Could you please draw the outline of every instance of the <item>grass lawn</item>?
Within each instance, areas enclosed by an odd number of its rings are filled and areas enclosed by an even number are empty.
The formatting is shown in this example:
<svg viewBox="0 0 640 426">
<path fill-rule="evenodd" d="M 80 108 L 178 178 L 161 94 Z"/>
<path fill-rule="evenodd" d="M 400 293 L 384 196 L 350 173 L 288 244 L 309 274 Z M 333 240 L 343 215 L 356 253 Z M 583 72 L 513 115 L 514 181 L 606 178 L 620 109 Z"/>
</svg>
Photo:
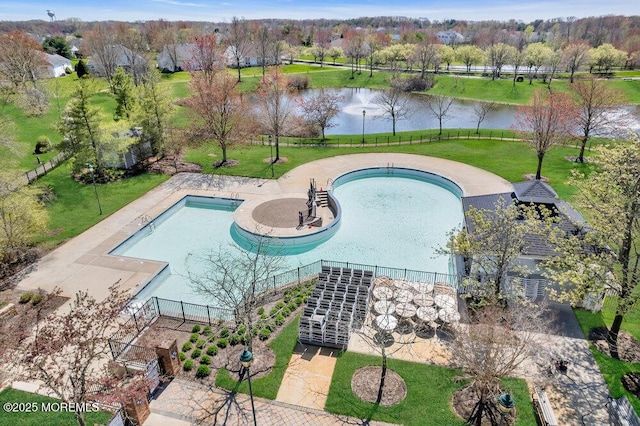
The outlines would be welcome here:
<svg viewBox="0 0 640 426">
<path fill-rule="evenodd" d="M 275 364 L 271 372 L 266 376 L 252 380 L 252 388 L 254 396 L 275 400 L 279 388 L 290 359 L 297 342 L 299 316 L 291 321 L 268 345 L 273 351 L 275 355 Z M 239 384 L 236 380 L 231 377 L 226 369 L 221 369 L 216 378 L 215 385 L 223 388 L 247 394 L 249 393 L 248 382 L 244 381 Z"/>
<path fill-rule="evenodd" d="M 624 395 L 629 399 L 636 412 L 640 412 L 640 400 L 624 389 L 621 383 L 621 376 L 629 372 L 640 372 L 640 364 L 628 363 L 614 359 L 600 352 L 593 344 L 589 343 L 590 349 L 609 388 L 610 394 L 615 398 L 619 398 Z M 610 307 L 600 312 L 593 312 L 581 309 L 573 309 L 580 324 L 583 333 L 587 339 L 589 332 L 592 328 L 610 326 L 613 320 L 613 314 Z M 622 325 L 622 329 L 632 334 L 638 339 L 638 331 L 640 328 L 640 309 L 637 308 L 633 311 L 626 315 Z"/>
<path fill-rule="evenodd" d="M 339 355 L 334 372 L 325 410 L 329 412 L 363 418 L 407 425 L 462 425 L 466 423 L 452 411 L 451 400 L 453 393 L 465 384 L 453 380 L 461 374 L 458 370 L 426 364 L 389 359 L 388 366 L 403 378 L 407 387 L 407 396 L 401 403 L 388 407 L 379 406 L 359 400 L 351 390 L 351 378 L 356 370 L 367 365 L 379 366 L 382 360 L 378 357 L 348 352 L 344 352 Z M 509 390 L 517 404 L 518 416 L 517 425 L 536 425 L 535 417 L 526 382 L 518 379 L 505 379 L 502 385 Z"/>
<path fill-rule="evenodd" d="M 48 204 L 47 208 L 50 218 L 49 233 L 41 237 L 37 242 L 49 245 L 55 245 L 84 231 L 169 178 L 165 175 L 151 174 L 144 174 L 113 183 L 96 185 L 102 208 L 104 214 L 100 216 L 94 188 L 90 185 L 81 184 L 70 178 L 70 165 L 65 163 L 37 181 L 37 185 L 48 186 L 52 188 L 57 198 Z"/>
<path fill-rule="evenodd" d="M 76 424 L 75 415 L 71 412 L 42 412 L 42 404 L 60 402 L 55 399 L 39 395 L 12 389 L 5 389 L 0 394 L 0 404 L 9 403 L 17 403 L 28 404 L 33 407 L 38 409 L 37 412 L 8 412 L 3 410 L 0 420 L 0 426 L 34 426 L 38 425 L 57 426 L 67 426 Z M 106 424 L 112 417 L 111 413 L 103 411 L 99 411 L 94 413 L 89 412 L 85 414 L 85 420 L 87 425 L 100 424 Z"/>
</svg>

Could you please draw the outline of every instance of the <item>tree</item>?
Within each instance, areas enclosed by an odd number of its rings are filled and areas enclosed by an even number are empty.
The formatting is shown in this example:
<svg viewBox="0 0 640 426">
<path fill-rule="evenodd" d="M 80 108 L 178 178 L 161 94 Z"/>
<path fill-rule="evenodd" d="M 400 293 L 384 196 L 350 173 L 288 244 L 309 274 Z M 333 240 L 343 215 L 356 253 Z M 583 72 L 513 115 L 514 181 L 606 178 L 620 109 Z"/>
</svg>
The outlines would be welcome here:
<svg viewBox="0 0 640 426">
<path fill-rule="evenodd" d="M 279 272 L 284 258 L 278 255 L 278 248 L 269 247 L 264 236 L 250 242 L 246 250 L 233 245 L 226 249 L 220 247 L 217 251 L 213 251 L 203 254 L 196 254 L 196 261 L 201 263 L 202 272 L 195 273 L 187 270 L 187 276 L 194 291 L 210 299 L 215 305 L 224 306 L 233 311 L 234 318 L 237 326 L 243 325 L 247 331 L 245 344 L 248 350 L 252 351 L 252 342 L 255 317 L 261 294 L 268 290 L 273 288 L 268 279 Z"/>
<path fill-rule="evenodd" d="M 73 58 L 70 45 L 62 36 L 57 36 L 53 37 L 47 37 L 42 43 L 42 47 L 47 53 L 52 54 L 57 54 L 66 58 L 69 59 Z"/>
<path fill-rule="evenodd" d="M 319 60 L 321 68 L 323 65 L 324 59 L 330 46 L 331 40 L 331 33 L 330 29 L 326 28 L 320 28 L 314 32 L 314 44 L 313 46 L 316 50 L 317 57 Z"/>
<path fill-rule="evenodd" d="M 420 78 L 425 79 L 427 70 L 428 70 L 430 65 L 433 65 L 435 69 L 435 64 L 440 62 L 438 57 L 440 53 L 439 44 L 432 38 L 427 37 L 415 45 L 412 55 L 415 62 L 417 62 L 420 70 Z"/>
<path fill-rule="evenodd" d="M 448 114 L 450 108 L 453 103 L 453 98 L 448 97 L 440 95 L 434 95 L 427 98 L 427 108 L 431 113 L 439 122 L 439 135 L 443 134 L 442 133 L 442 126 L 443 122 Z"/>
<path fill-rule="evenodd" d="M 511 61 L 514 71 L 513 81 L 513 85 L 514 89 L 518 78 L 518 73 L 522 65 L 525 63 L 526 57 L 524 50 L 514 49 Z"/>
<path fill-rule="evenodd" d="M 451 46 L 445 45 L 438 45 L 440 51 L 439 54 L 441 60 L 445 65 L 446 63 L 446 69 L 449 70 L 450 65 L 455 59 L 455 51 Z"/>
<path fill-rule="evenodd" d="M 392 87 L 392 88 L 381 91 L 371 101 L 382 109 L 382 117 L 391 121 L 392 123 L 392 132 L 394 136 L 396 133 L 396 126 L 397 122 L 406 118 L 410 115 L 410 103 L 408 98 L 404 92 L 399 87 Z"/>
<path fill-rule="evenodd" d="M 517 107 L 514 128 L 521 133 L 526 142 L 536 150 L 538 162 L 535 179 L 541 179 L 541 171 L 543 159 L 548 150 L 570 138 L 571 126 L 575 121 L 575 107 L 570 97 L 564 93 L 551 93 L 547 91 L 535 90 L 531 105 Z"/>
<path fill-rule="evenodd" d="M 364 35 L 362 31 L 350 30 L 344 34 L 344 51 L 346 56 L 350 59 L 351 65 L 351 75 L 350 79 L 354 79 L 355 72 L 360 72 L 360 59 L 365 56 L 364 47 Z"/>
<path fill-rule="evenodd" d="M 142 129 L 142 140 L 150 143 L 152 153 L 156 155 L 164 155 L 171 130 L 171 120 L 174 108 L 171 95 L 168 88 L 160 84 L 160 76 L 158 70 L 149 73 L 143 83 L 138 89 L 138 93 L 137 108 L 134 115 L 136 123 L 138 123 Z"/>
<path fill-rule="evenodd" d="M 570 73 L 570 82 L 573 83 L 575 72 L 578 71 L 581 66 L 589 61 L 590 47 L 586 41 L 582 40 L 575 40 L 565 45 L 562 49 L 561 53 L 562 61 L 566 66 Z"/>
<path fill-rule="evenodd" d="M 532 208 L 520 206 L 500 198 L 496 203 L 493 209 L 477 209 L 471 206 L 466 213 L 467 228 L 451 235 L 445 251 L 463 257 L 465 274 L 468 278 L 468 283 L 471 287 L 471 294 L 481 300 L 498 299 L 506 287 L 507 273 L 522 274 L 529 272 L 515 260 L 526 253 L 527 247 L 525 243 L 527 235 L 539 232 L 539 214 Z M 480 277 L 480 282 L 476 282 L 476 277 Z"/>
<path fill-rule="evenodd" d="M 279 137 L 285 133 L 290 125 L 294 115 L 294 108 L 293 101 L 290 96 L 285 77 L 276 70 L 269 73 L 260 83 L 258 90 L 260 111 L 259 120 L 264 131 L 269 134 L 273 135 L 276 149 L 276 157 L 271 159 L 272 162 L 276 162 L 280 159 L 279 152 Z"/>
<path fill-rule="evenodd" d="M 189 86 L 192 95 L 187 99 L 186 104 L 195 118 L 190 131 L 191 139 L 199 142 L 214 141 L 219 145 L 222 151 L 222 160 L 218 163 L 218 167 L 227 164 L 227 151 L 229 147 L 245 141 L 253 129 L 249 109 L 237 89 L 237 81 L 224 70 L 220 70 L 211 74 L 199 73 L 193 73 Z"/>
<path fill-rule="evenodd" d="M 89 68 L 88 67 L 86 63 L 82 58 L 76 65 L 75 69 L 77 74 L 78 78 L 81 78 L 85 76 L 90 74 Z"/>
<path fill-rule="evenodd" d="M 594 77 L 576 82 L 571 87 L 575 95 L 577 103 L 577 126 L 581 134 L 580 137 L 581 145 L 580 152 L 576 160 L 578 162 L 584 162 L 584 154 L 588 140 L 592 136 L 609 129 L 615 126 L 621 128 L 626 127 L 611 113 L 622 105 L 623 101 L 623 95 L 609 87 L 605 82 Z"/>
<path fill-rule="evenodd" d="M 88 51 L 95 66 L 105 77 L 110 84 L 113 77 L 116 71 L 120 57 L 119 49 L 115 47 L 117 43 L 115 33 L 108 28 L 103 24 L 97 24 L 92 31 L 87 31 L 83 36 L 83 48 Z"/>
<path fill-rule="evenodd" d="M 590 51 L 590 68 L 597 67 L 599 72 L 609 73 L 612 67 L 624 64 L 627 56 L 626 52 L 616 49 L 612 44 L 605 43 Z"/>
<path fill-rule="evenodd" d="M 484 53 L 479 47 L 471 45 L 465 45 L 459 46 L 456 50 L 456 56 L 457 60 L 463 63 L 466 67 L 467 74 L 471 72 L 471 67 L 472 65 L 481 63 L 484 56 Z"/>
<path fill-rule="evenodd" d="M 476 102 L 473 107 L 473 111 L 477 118 L 477 124 L 476 133 L 479 134 L 479 128 L 481 124 L 489 113 L 497 108 L 498 104 L 494 102 Z"/>
<path fill-rule="evenodd" d="M 336 64 L 336 60 L 341 57 L 344 56 L 344 51 L 339 47 L 332 47 L 328 50 L 327 55 L 333 59 L 333 64 L 335 65 Z"/>
<path fill-rule="evenodd" d="M 504 391 L 501 382 L 503 378 L 511 376 L 526 361 L 537 353 L 544 337 L 541 331 L 546 329 L 550 323 L 548 311 L 540 306 L 533 306 L 520 302 L 505 308 L 495 303 L 490 304 L 472 312 L 470 323 L 465 327 L 460 327 L 457 331 L 451 349 L 453 363 L 465 372 L 461 378 L 471 381 L 468 386 L 476 399 L 476 403 L 466 419 L 468 424 L 480 426 L 488 420 L 494 425 L 498 423 L 501 415 L 496 404 L 497 397 Z"/>
<path fill-rule="evenodd" d="M 500 78 L 501 71 L 503 66 L 510 61 L 512 55 L 515 50 L 515 48 L 504 43 L 497 43 L 489 46 L 485 53 L 487 60 L 492 68 L 492 80 L 495 80 L 496 78 Z"/>
<path fill-rule="evenodd" d="M 529 83 L 532 84 L 532 79 L 537 78 L 537 74 L 540 68 L 545 64 L 552 53 L 552 51 L 549 47 L 542 43 L 532 43 L 527 46 L 525 50 L 526 57 L 525 61 L 528 66 L 529 70 Z M 533 68 L 533 73 L 531 72 Z"/>
<path fill-rule="evenodd" d="M 300 103 L 305 121 L 320 128 L 323 140 L 325 140 L 325 129 L 337 126 L 332 121 L 340 112 L 343 99 L 337 92 L 326 92 L 322 90 L 318 94 L 307 99 L 303 99 Z"/>
<path fill-rule="evenodd" d="M 5 80 L 12 83 L 15 88 L 24 88 L 28 82 L 35 86 L 37 81 L 40 77 L 44 68 L 48 66 L 43 52 L 40 45 L 28 35 L 20 31 L 12 31 L 0 35 L 0 57 L 3 59 L 0 62 L 0 80 Z"/>
<path fill-rule="evenodd" d="M 228 30 L 228 41 L 231 55 L 235 63 L 238 75 L 237 82 L 241 82 L 241 71 L 242 63 L 247 55 L 251 45 L 249 32 L 245 19 L 240 19 L 234 16 Z"/>
<path fill-rule="evenodd" d="M 3 171 L 0 175 L 0 258 L 3 263 L 11 263 L 13 257 L 30 246 L 34 238 L 46 230 L 48 223 L 48 215 L 34 188 L 21 185 L 15 176 Z"/>
<path fill-rule="evenodd" d="M 116 99 L 116 107 L 114 117 L 116 121 L 123 119 L 128 120 L 135 106 L 135 101 L 133 80 L 131 75 L 126 73 L 122 67 L 118 67 L 112 79 L 111 90 Z"/>
<path fill-rule="evenodd" d="M 257 51 L 259 59 L 259 63 L 262 69 L 262 77 L 264 78 L 266 71 L 267 66 L 270 61 L 270 57 L 272 52 L 273 38 L 269 28 L 265 25 L 261 25 L 257 30 L 254 38 L 255 38 L 257 46 Z"/>
<path fill-rule="evenodd" d="M 133 78 L 133 82 L 136 86 L 142 83 L 150 69 L 147 58 L 148 46 L 144 33 L 126 24 L 119 24 L 116 28 L 116 41 L 123 47 L 119 50 L 126 59 L 127 69 L 131 74 Z"/>
<path fill-rule="evenodd" d="M 23 380 L 35 380 L 41 382 L 41 388 L 66 403 L 81 404 L 90 402 L 90 390 L 92 386 L 104 384 L 107 378 L 111 381 L 111 376 L 106 368 L 101 367 L 110 357 L 109 337 L 113 331 L 114 324 L 121 324 L 120 317 L 129 300 L 128 292 L 115 285 L 109 288 L 109 296 L 102 301 L 98 301 L 86 291 L 76 293 L 68 308 L 59 310 L 45 318 L 40 318 L 35 330 L 35 338 L 26 340 L 24 347 L 13 349 L 11 362 Z M 78 425 L 85 426 L 84 411 L 78 410 L 74 412 Z"/>
<path fill-rule="evenodd" d="M 206 74 L 210 74 L 224 68 L 222 57 L 222 53 L 218 44 L 216 34 L 206 34 L 204 35 L 199 35 L 194 37 L 194 47 L 191 60 L 187 66 L 187 71 L 201 71 Z"/>
<path fill-rule="evenodd" d="M 640 294 L 637 290 L 640 276 L 640 252 L 637 244 L 640 226 L 640 144 L 636 138 L 631 141 L 620 142 L 613 145 L 597 148 L 597 154 L 592 159 L 595 166 L 588 177 L 575 171 L 569 183 L 579 188 L 573 200 L 581 210 L 589 212 L 589 226 L 582 231 L 569 235 L 557 233 L 552 235 L 551 241 L 555 243 L 557 255 L 546 259 L 543 263 L 549 278 L 563 285 L 559 298 L 580 305 L 589 294 L 601 295 L 607 290 L 613 290 L 616 295 L 616 309 L 614 319 L 608 333 L 608 341 L 612 358 L 619 358 L 618 347 L 618 334 L 626 314 L 637 305 Z"/>
<path fill-rule="evenodd" d="M 374 64 L 376 57 L 376 53 L 386 46 L 390 45 L 390 38 L 386 34 L 382 34 L 378 32 L 371 32 L 366 37 L 366 41 L 364 44 L 364 46 L 368 60 L 370 72 L 369 77 L 373 77 L 373 70 Z"/>
</svg>

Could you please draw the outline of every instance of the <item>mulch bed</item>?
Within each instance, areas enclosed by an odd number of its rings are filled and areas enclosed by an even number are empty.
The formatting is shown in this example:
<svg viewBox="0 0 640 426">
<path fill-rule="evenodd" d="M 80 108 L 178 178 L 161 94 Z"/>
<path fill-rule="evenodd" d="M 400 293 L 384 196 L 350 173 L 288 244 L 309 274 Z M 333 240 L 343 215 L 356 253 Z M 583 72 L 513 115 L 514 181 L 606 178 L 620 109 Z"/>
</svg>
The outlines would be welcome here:
<svg viewBox="0 0 640 426">
<path fill-rule="evenodd" d="M 476 404 L 479 400 L 479 396 L 472 386 L 467 386 L 454 393 L 452 401 L 453 408 L 457 415 L 466 420 L 469 418 Z M 494 426 L 488 415 L 485 414 L 482 419 L 481 426 Z M 504 426 L 513 424 L 515 420 L 513 415 L 506 415 L 504 421 Z M 490 407 L 496 419 L 500 422 L 500 415 L 496 407 Z"/>
<path fill-rule="evenodd" d="M 622 376 L 621 380 L 624 388 L 633 394 L 640 399 L 640 372 L 635 372 L 633 373 L 628 373 Z"/>
<path fill-rule="evenodd" d="M 173 175 L 179 172 L 183 172 L 200 173 L 202 169 L 200 165 L 193 163 L 183 161 L 182 156 L 179 157 L 177 162 L 175 162 L 173 157 L 166 157 L 152 162 L 147 169 L 152 173 L 164 174 L 169 175 Z"/>
<path fill-rule="evenodd" d="M 351 385 L 352 390 L 357 397 L 362 400 L 367 402 L 374 403 L 377 401 L 380 383 L 382 367 L 374 366 L 368 366 L 359 369 L 355 372 L 352 378 Z M 406 384 L 400 375 L 392 370 L 387 369 L 380 405 L 385 406 L 395 405 L 406 398 L 407 390 Z"/>
<path fill-rule="evenodd" d="M 624 331 L 620 331 L 618 335 L 618 353 L 621 361 L 632 363 L 640 363 L 640 342 L 632 336 Z M 607 336 L 608 330 L 603 327 L 592 329 L 589 334 L 589 339 L 603 354 L 610 355 L 609 346 L 607 342 Z"/>
</svg>

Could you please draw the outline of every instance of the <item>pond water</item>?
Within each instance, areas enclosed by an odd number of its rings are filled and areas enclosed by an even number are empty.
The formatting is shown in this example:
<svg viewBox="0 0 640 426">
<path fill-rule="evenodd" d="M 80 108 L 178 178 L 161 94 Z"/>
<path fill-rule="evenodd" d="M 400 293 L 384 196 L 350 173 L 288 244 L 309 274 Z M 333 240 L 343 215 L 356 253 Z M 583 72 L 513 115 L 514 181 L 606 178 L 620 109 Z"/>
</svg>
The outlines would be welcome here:
<svg viewBox="0 0 640 426">
<path fill-rule="evenodd" d="M 342 111 L 332 122 L 337 126 L 326 129 L 326 135 L 347 134 L 362 134 L 364 125 L 364 133 L 368 134 L 388 132 L 392 132 L 392 123 L 384 114 L 383 110 L 375 103 L 374 98 L 380 91 L 375 89 L 359 88 L 344 88 L 336 91 L 343 97 Z M 427 95 L 419 94 L 409 94 L 409 99 L 411 114 L 405 119 L 397 121 L 396 131 L 408 131 L 430 129 L 437 129 L 439 125 L 438 121 L 427 107 Z M 443 121 L 443 128 L 470 128 L 475 129 L 477 125 L 477 118 L 472 108 L 481 102 L 475 101 L 454 99 L 447 115 Z M 488 113 L 485 119 L 481 124 L 481 128 L 502 129 L 510 129 L 515 122 L 516 105 L 498 104 L 494 110 Z M 630 127 L 636 130 L 640 130 L 640 106 L 629 106 L 620 109 L 619 113 L 626 112 L 630 123 Z M 303 98 L 319 94 L 319 89 L 311 89 L 301 94 Z M 365 113 L 363 121 L 363 110 Z"/>
</svg>

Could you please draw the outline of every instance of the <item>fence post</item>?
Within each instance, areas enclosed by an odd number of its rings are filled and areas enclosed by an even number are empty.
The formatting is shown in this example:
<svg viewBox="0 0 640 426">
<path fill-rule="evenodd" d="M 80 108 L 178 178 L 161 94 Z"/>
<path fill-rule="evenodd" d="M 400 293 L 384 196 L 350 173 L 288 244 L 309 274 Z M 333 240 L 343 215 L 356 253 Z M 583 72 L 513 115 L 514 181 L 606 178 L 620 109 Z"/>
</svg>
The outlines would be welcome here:
<svg viewBox="0 0 640 426">
<path fill-rule="evenodd" d="M 206 305 L 207 309 L 208 323 L 210 327 L 211 325 L 211 319 L 210 314 L 209 305 Z"/>
<path fill-rule="evenodd" d="M 182 313 L 183 318 L 183 322 L 186 322 L 186 319 L 184 310 L 184 306 L 183 301 L 180 301 Z"/>
<path fill-rule="evenodd" d="M 387 136 L 387 145 L 389 145 L 389 136 Z"/>
<path fill-rule="evenodd" d="M 489 138 L 491 141 L 492 137 L 492 129 L 490 132 Z"/>
<path fill-rule="evenodd" d="M 159 302 L 157 297 L 154 296 L 153 298 L 155 302 L 157 313 L 158 317 L 162 316 L 161 315 Z"/>
<path fill-rule="evenodd" d="M 297 270 L 298 282 L 298 286 L 300 283 L 300 269 L 298 266 Z"/>
<path fill-rule="evenodd" d="M 137 320 L 135 311 L 132 316 L 133 316 L 134 321 L 137 331 L 140 332 L 140 330 Z"/>
</svg>

